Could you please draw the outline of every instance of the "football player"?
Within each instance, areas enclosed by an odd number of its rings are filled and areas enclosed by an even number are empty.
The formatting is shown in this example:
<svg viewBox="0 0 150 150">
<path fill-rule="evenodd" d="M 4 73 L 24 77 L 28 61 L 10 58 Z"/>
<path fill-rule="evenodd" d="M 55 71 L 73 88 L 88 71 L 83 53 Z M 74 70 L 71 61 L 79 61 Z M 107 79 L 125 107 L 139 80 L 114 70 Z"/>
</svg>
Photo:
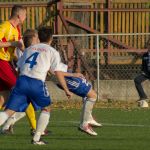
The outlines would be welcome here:
<svg viewBox="0 0 150 150">
<path fill-rule="evenodd" d="M 22 25 L 26 18 L 26 8 L 21 5 L 15 5 L 12 7 L 11 14 L 9 20 L 5 21 L 0 24 L 0 108 L 3 107 L 4 104 L 9 94 L 9 92 L 15 84 L 17 79 L 17 75 L 16 71 L 13 66 L 11 62 L 15 59 L 14 52 L 16 48 L 18 48 L 22 50 L 24 49 L 24 46 L 21 38 L 21 34 L 19 26 Z M 26 113 L 29 119 L 32 128 L 35 128 L 36 124 L 34 109 L 32 105 L 29 105 L 28 110 L 27 108 Z"/>
<path fill-rule="evenodd" d="M 91 84 L 83 77 L 81 78 L 75 77 L 71 77 L 67 76 L 65 78 L 67 85 L 68 89 L 73 93 L 83 98 L 83 105 L 81 118 L 80 127 L 79 125 L 79 130 L 83 131 L 89 134 L 94 136 L 98 134 L 92 129 L 92 126 L 100 127 L 103 125 L 99 123 L 92 117 L 92 113 L 93 107 L 95 103 L 97 98 L 97 94 L 96 93 L 93 89 Z M 60 70 L 59 71 L 67 72 L 67 65 L 63 64 L 61 61 L 59 65 Z M 57 84 L 62 90 L 63 88 L 59 85 L 61 84 Z"/>
<path fill-rule="evenodd" d="M 22 57 L 19 59 L 18 64 L 20 75 L 18 79 L 16 84 L 11 93 L 4 112 L 0 112 L 0 126 L 11 116 L 16 112 L 21 111 L 24 109 L 22 108 L 26 109 L 30 102 L 34 106 L 35 110 L 38 107 L 42 108 L 37 124 L 36 132 L 35 133 L 33 137 L 32 142 L 34 144 L 41 145 L 45 145 L 46 143 L 40 139 L 43 132 L 47 126 L 49 121 L 50 115 L 50 109 L 51 101 L 50 96 L 45 83 L 45 79 L 48 71 L 51 70 L 54 72 L 69 99 L 72 95 L 73 94 L 69 91 L 64 78 L 66 76 L 71 76 L 80 77 L 81 75 L 82 74 L 77 74 L 67 73 L 60 71 L 56 71 L 59 70 L 60 56 L 58 52 L 53 48 L 49 46 L 52 40 L 52 34 L 50 29 L 46 27 L 42 27 L 38 32 L 40 40 L 41 43 L 34 45 L 32 45 L 26 49 L 25 50 Z M 26 40 L 30 39 L 31 36 L 27 36 Z M 28 42 L 23 43 L 28 45 Z"/>
</svg>

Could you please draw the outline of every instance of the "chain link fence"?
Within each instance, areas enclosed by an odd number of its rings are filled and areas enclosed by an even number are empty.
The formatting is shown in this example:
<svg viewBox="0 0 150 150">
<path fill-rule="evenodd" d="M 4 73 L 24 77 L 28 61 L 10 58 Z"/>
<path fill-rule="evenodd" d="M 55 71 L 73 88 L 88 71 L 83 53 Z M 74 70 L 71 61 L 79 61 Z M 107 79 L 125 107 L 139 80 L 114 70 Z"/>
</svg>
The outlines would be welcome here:
<svg viewBox="0 0 150 150">
<path fill-rule="evenodd" d="M 133 79 L 140 73 L 141 65 L 141 57 L 143 53 L 147 51 L 146 47 L 146 43 L 150 36 L 150 33 L 134 33 L 132 34 L 85 34 L 79 35 L 81 34 L 69 35 L 54 35 L 53 40 L 53 45 L 60 53 L 63 62 L 68 65 L 70 71 L 75 72 L 82 72 L 86 77 L 93 85 L 94 89 L 98 92 L 98 100 L 104 99 L 125 100 L 134 100 L 139 98 L 135 89 Z"/>
</svg>

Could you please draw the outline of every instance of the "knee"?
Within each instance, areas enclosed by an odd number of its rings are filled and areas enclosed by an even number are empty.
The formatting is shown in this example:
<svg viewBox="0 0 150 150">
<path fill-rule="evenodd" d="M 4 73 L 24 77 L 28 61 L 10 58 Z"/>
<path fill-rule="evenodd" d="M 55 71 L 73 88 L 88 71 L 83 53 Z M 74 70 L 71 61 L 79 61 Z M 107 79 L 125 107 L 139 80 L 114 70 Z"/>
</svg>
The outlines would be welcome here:
<svg viewBox="0 0 150 150">
<path fill-rule="evenodd" d="M 94 100 L 95 98 L 95 102 L 97 98 L 97 94 L 92 88 L 87 95 L 88 98 L 92 98 Z"/>
<path fill-rule="evenodd" d="M 94 91 L 93 96 L 92 98 L 95 99 L 96 102 L 97 97 L 97 93 L 95 92 Z"/>
<path fill-rule="evenodd" d="M 51 110 L 50 104 L 49 106 L 47 106 L 43 108 L 42 107 L 42 111 L 48 112 L 52 111 Z"/>
<path fill-rule="evenodd" d="M 3 103 L 5 102 L 4 98 L 1 94 L 0 96 L 0 102 Z"/>
</svg>

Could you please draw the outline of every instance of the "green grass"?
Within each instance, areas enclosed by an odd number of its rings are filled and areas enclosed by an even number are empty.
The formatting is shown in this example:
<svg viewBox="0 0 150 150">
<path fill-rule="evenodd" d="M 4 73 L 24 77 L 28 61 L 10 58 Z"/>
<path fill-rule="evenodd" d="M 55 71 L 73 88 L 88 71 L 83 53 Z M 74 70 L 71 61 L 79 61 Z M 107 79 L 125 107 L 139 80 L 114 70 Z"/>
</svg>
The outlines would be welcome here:
<svg viewBox="0 0 150 150">
<path fill-rule="evenodd" d="M 48 129 L 52 131 L 52 134 L 44 138 L 44 140 L 49 142 L 49 144 L 45 146 L 38 146 L 30 144 L 31 139 L 29 126 L 28 122 L 25 118 L 17 123 L 15 127 L 15 135 L 0 135 L 0 150 L 150 150 L 150 109 L 137 109 L 127 110 L 111 108 L 106 108 L 104 109 L 95 109 L 93 113 L 96 118 L 104 124 L 102 128 L 97 128 L 93 129 L 99 134 L 95 137 L 90 136 L 79 131 L 77 129 L 80 116 L 80 110 L 71 109 L 67 110 L 56 109 L 52 111 L 51 118 Z"/>
</svg>

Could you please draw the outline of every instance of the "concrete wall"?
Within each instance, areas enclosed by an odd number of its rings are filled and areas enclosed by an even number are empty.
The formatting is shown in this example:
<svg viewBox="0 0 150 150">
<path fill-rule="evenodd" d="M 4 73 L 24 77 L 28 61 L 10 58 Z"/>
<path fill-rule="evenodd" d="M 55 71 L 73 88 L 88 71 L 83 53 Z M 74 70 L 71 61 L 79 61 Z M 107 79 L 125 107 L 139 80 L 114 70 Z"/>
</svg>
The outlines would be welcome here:
<svg viewBox="0 0 150 150">
<path fill-rule="evenodd" d="M 53 101 L 58 101 L 67 100 L 67 98 L 64 91 L 58 88 L 55 83 L 51 81 L 47 81 L 46 83 L 48 88 L 49 94 L 50 92 L 50 96 L 52 100 Z M 73 95 L 72 99 L 75 100 L 80 100 L 82 99 L 78 96 Z"/>
<path fill-rule="evenodd" d="M 113 100 L 125 100 L 123 101 L 130 100 L 138 100 L 139 98 L 139 97 L 135 88 L 133 80 L 104 80 L 100 81 L 100 90 L 99 88 L 100 96 L 100 100 L 112 99 Z M 52 100 L 65 100 L 68 98 L 65 95 L 64 91 L 60 90 L 53 82 L 49 81 L 47 81 L 48 90 L 49 90 Z M 149 81 L 145 81 L 143 84 L 144 89 L 147 95 L 150 97 L 150 83 Z M 74 95 L 72 99 L 75 100 L 81 100 L 81 98 L 77 96 Z M 94 87 L 96 87 L 96 80 L 95 83 Z"/>
</svg>

